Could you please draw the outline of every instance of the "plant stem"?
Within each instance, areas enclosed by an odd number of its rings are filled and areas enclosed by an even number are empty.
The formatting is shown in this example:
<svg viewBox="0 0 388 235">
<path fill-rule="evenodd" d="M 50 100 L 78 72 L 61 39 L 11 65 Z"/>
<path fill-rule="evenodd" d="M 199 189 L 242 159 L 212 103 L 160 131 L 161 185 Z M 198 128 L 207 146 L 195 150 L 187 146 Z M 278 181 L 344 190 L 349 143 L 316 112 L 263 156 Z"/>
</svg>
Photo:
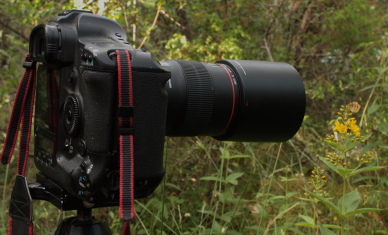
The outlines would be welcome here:
<svg viewBox="0 0 388 235">
<path fill-rule="evenodd" d="M 4 181 L 3 195 L 2 200 L 2 205 L 1 210 L 2 212 L 5 211 L 5 205 L 7 190 L 7 186 L 9 171 L 9 164 L 7 164 L 6 169 Z M 2 228 L 6 228 L 7 226 L 6 218 L 5 213 L 2 213 L 2 219 L 1 217 L 2 224 Z"/>
<path fill-rule="evenodd" d="M 341 209 L 343 215 L 345 213 L 346 197 L 345 198 L 346 192 L 346 180 L 347 179 L 343 178 L 343 195 L 342 199 L 343 198 L 342 207 Z M 341 216 L 341 235 L 344 235 L 344 223 L 345 218 L 342 218 Z"/>
<path fill-rule="evenodd" d="M 222 180 L 224 172 L 223 173 L 224 167 L 224 162 L 225 158 L 223 156 L 221 159 L 221 166 L 218 174 L 220 181 L 219 179 L 218 191 L 214 192 L 217 194 L 221 194 L 222 186 Z M 211 235 L 213 234 L 213 230 L 216 218 L 216 216 L 214 216 L 213 219 L 212 227 L 210 233 Z M 218 208 L 220 201 L 220 199 L 218 199 L 216 203 L 215 212 L 215 214 L 217 214 Z M 225 143 L 224 146 L 225 151 L 229 151 L 228 150 Z M 216 184 L 217 186 L 217 182 L 216 180 Z M 221 195 L 220 196 L 221 198 Z"/>
<path fill-rule="evenodd" d="M 318 214 L 316 205 L 317 204 L 313 203 L 313 207 L 314 213 L 313 211 L 314 215 L 313 213 L 314 218 L 312 219 L 314 219 L 314 223 L 317 224 L 319 217 L 318 219 Z M 320 229 L 318 228 L 317 227 L 316 234 L 318 235 L 320 233 Z"/>
<path fill-rule="evenodd" d="M 271 188 L 273 179 L 275 177 L 271 177 L 268 188 L 264 202 L 263 206 L 263 210 L 265 210 L 267 205 L 268 196 Z M 282 144 L 284 143 L 280 143 L 278 153 L 274 164 L 273 171 L 274 173 L 280 156 L 280 155 L 282 148 Z M 258 235 L 260 231 L 261 224 L 263 219 L 263 213 L 261 213 L 260 218 L 260 220 L 256 235 Z"/>
</svg>

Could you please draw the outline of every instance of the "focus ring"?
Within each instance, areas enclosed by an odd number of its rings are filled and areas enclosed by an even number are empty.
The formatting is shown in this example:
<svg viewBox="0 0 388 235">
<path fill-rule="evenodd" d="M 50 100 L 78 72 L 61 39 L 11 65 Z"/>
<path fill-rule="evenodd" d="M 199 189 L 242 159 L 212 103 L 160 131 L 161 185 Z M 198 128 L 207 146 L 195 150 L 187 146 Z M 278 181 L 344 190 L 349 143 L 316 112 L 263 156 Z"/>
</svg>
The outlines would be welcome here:
<svg viewBox="0 0 388 235">
<path fill-rule="evenodd" d="M 199 62 L 191 61 L 184 61 L 176 60 L 182 68 L 186 80 L 187 90 L 187 106 L 185 118 L 182 126 L 183 130 L 181 131 L 187 135 L 196 135 L 202 132 L 202 130 L 206 129 L 212 116 L 213 107 L 214 99 L 214 87 L 212 78 L 207 70 L 203 64 Z"/>
</svg>

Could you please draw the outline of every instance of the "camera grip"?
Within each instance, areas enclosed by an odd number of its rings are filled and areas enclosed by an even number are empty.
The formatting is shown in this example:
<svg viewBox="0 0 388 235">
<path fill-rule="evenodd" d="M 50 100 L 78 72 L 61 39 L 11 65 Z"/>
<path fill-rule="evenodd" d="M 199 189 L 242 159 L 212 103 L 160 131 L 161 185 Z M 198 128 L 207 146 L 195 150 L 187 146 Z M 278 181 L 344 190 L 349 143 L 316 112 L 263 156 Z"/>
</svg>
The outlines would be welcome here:
<svg viewBox="0 0 388 235">
<path fill-rule="evenodd" d="M 133 133 L 134 137 L 135 191 L 135 197 L 140 198 L 145 197 L 152 193 L 159 184 L 163 177 L 165 172 L 163 164 L 163 158 L 165 131 L 168 98 L 165 89 L 165 84 L 170 77 L 170 73 L 160 72 L 147 72 L 133 71 L 134 112 L 133 116 L 134 124 Z M 83 137 L 87 145 L 88 152 L 102 156 L 111 153 L 118 152 L 117 138 L 119 133 L 117 120 L 118 108 L 117 85 L 117 75 L 113 73 L 85 70 L 83 73 L 80 88 L 83 100 L 84 118 L 84 128 Z"/>
<path fill-rule="evenodd" d="M 166 118 L 167 112 L 167 93 L 165 90 L 165 84 L 170 77 L 170 73 L 157 73 L 133 71 L 134 103 L 134 140 L 135 162 L 135 192 L 137 198 L 145 196 L 151 193 L 159 184 L 164 175 L 165 171 L 163 164 L 163 158 Z"/>
<path fill-rule="evenodd" d="M 98 71 L 85 70 L 82 75 L 82 78 L 80 84 L 80 90 L 83 99 L 84 121 L 84 139 L 87 144 L 87 148 L 89 152 L 99 154 L 106 154 L 113 151 L 113 143 L 112 136 L 114 125 L 114 119 L 115 107 L 117 106 L 115 93 L 117 84 L 115 73 L 102 72 Z"/>
</svg>

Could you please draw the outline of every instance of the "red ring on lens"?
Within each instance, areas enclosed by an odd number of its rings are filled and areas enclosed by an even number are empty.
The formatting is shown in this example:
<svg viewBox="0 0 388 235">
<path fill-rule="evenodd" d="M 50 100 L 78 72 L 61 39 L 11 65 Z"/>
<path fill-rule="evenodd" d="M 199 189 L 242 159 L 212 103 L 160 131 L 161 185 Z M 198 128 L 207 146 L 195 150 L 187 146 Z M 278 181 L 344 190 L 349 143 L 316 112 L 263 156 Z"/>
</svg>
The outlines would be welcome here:
<svg viewBox="0 0 388 235">
<path fill-rule="evenodd" d="M 226 133 L 229 128 L 231 124 L 235 113 L 237 98 L 237 92 L 236 87 L 237 85 L 236 76 L 229 66 L 222 64 L 218 64 L 225 69 L 228 75 L 231 82 L 233 94 L 233 103 L 231 112 L 229 120 L 226 126 L 223 130 L 219 135 L 222 135 Z"/>
</svg>

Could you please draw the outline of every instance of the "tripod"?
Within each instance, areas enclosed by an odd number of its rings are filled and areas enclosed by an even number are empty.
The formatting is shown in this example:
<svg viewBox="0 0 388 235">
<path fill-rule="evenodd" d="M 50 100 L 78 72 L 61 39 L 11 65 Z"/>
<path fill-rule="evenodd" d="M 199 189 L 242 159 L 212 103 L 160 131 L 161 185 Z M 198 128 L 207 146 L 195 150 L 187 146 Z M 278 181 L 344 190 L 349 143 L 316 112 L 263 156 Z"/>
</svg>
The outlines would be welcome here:
<svg viewBox="0 0 388 235">
<path fill-rule="evenodd" d="M 111 230 L 106 222 L 98 221 L 92 216 L 92 208 L 88 208 L 83 205 L 82 201 L 69 194 L 64 190 L 48 179 L 43 174 L 37 173 L 37 179 L 38 183 L 30 183 L 28 186 L 32 199 L 49 201 L 51 203 L 61 210 L 77 210 L 77 216 L 64 219 L 60 224 L 56 231 L 49 235 L 110 235 L 112 234 Z"/>
<path fill-rule="evenodd" d="M 112 233 L 107 223 L 105 222 L 99 222 L 95 220 L 92 216 L 92 209 L 85 208 L 77 210 L 77 216 L 65 219 L 61 223 L 55 232 L 50 235 L 91 235 L 89 234 L 98 235 L 111 235 Z"/>
</svg>

